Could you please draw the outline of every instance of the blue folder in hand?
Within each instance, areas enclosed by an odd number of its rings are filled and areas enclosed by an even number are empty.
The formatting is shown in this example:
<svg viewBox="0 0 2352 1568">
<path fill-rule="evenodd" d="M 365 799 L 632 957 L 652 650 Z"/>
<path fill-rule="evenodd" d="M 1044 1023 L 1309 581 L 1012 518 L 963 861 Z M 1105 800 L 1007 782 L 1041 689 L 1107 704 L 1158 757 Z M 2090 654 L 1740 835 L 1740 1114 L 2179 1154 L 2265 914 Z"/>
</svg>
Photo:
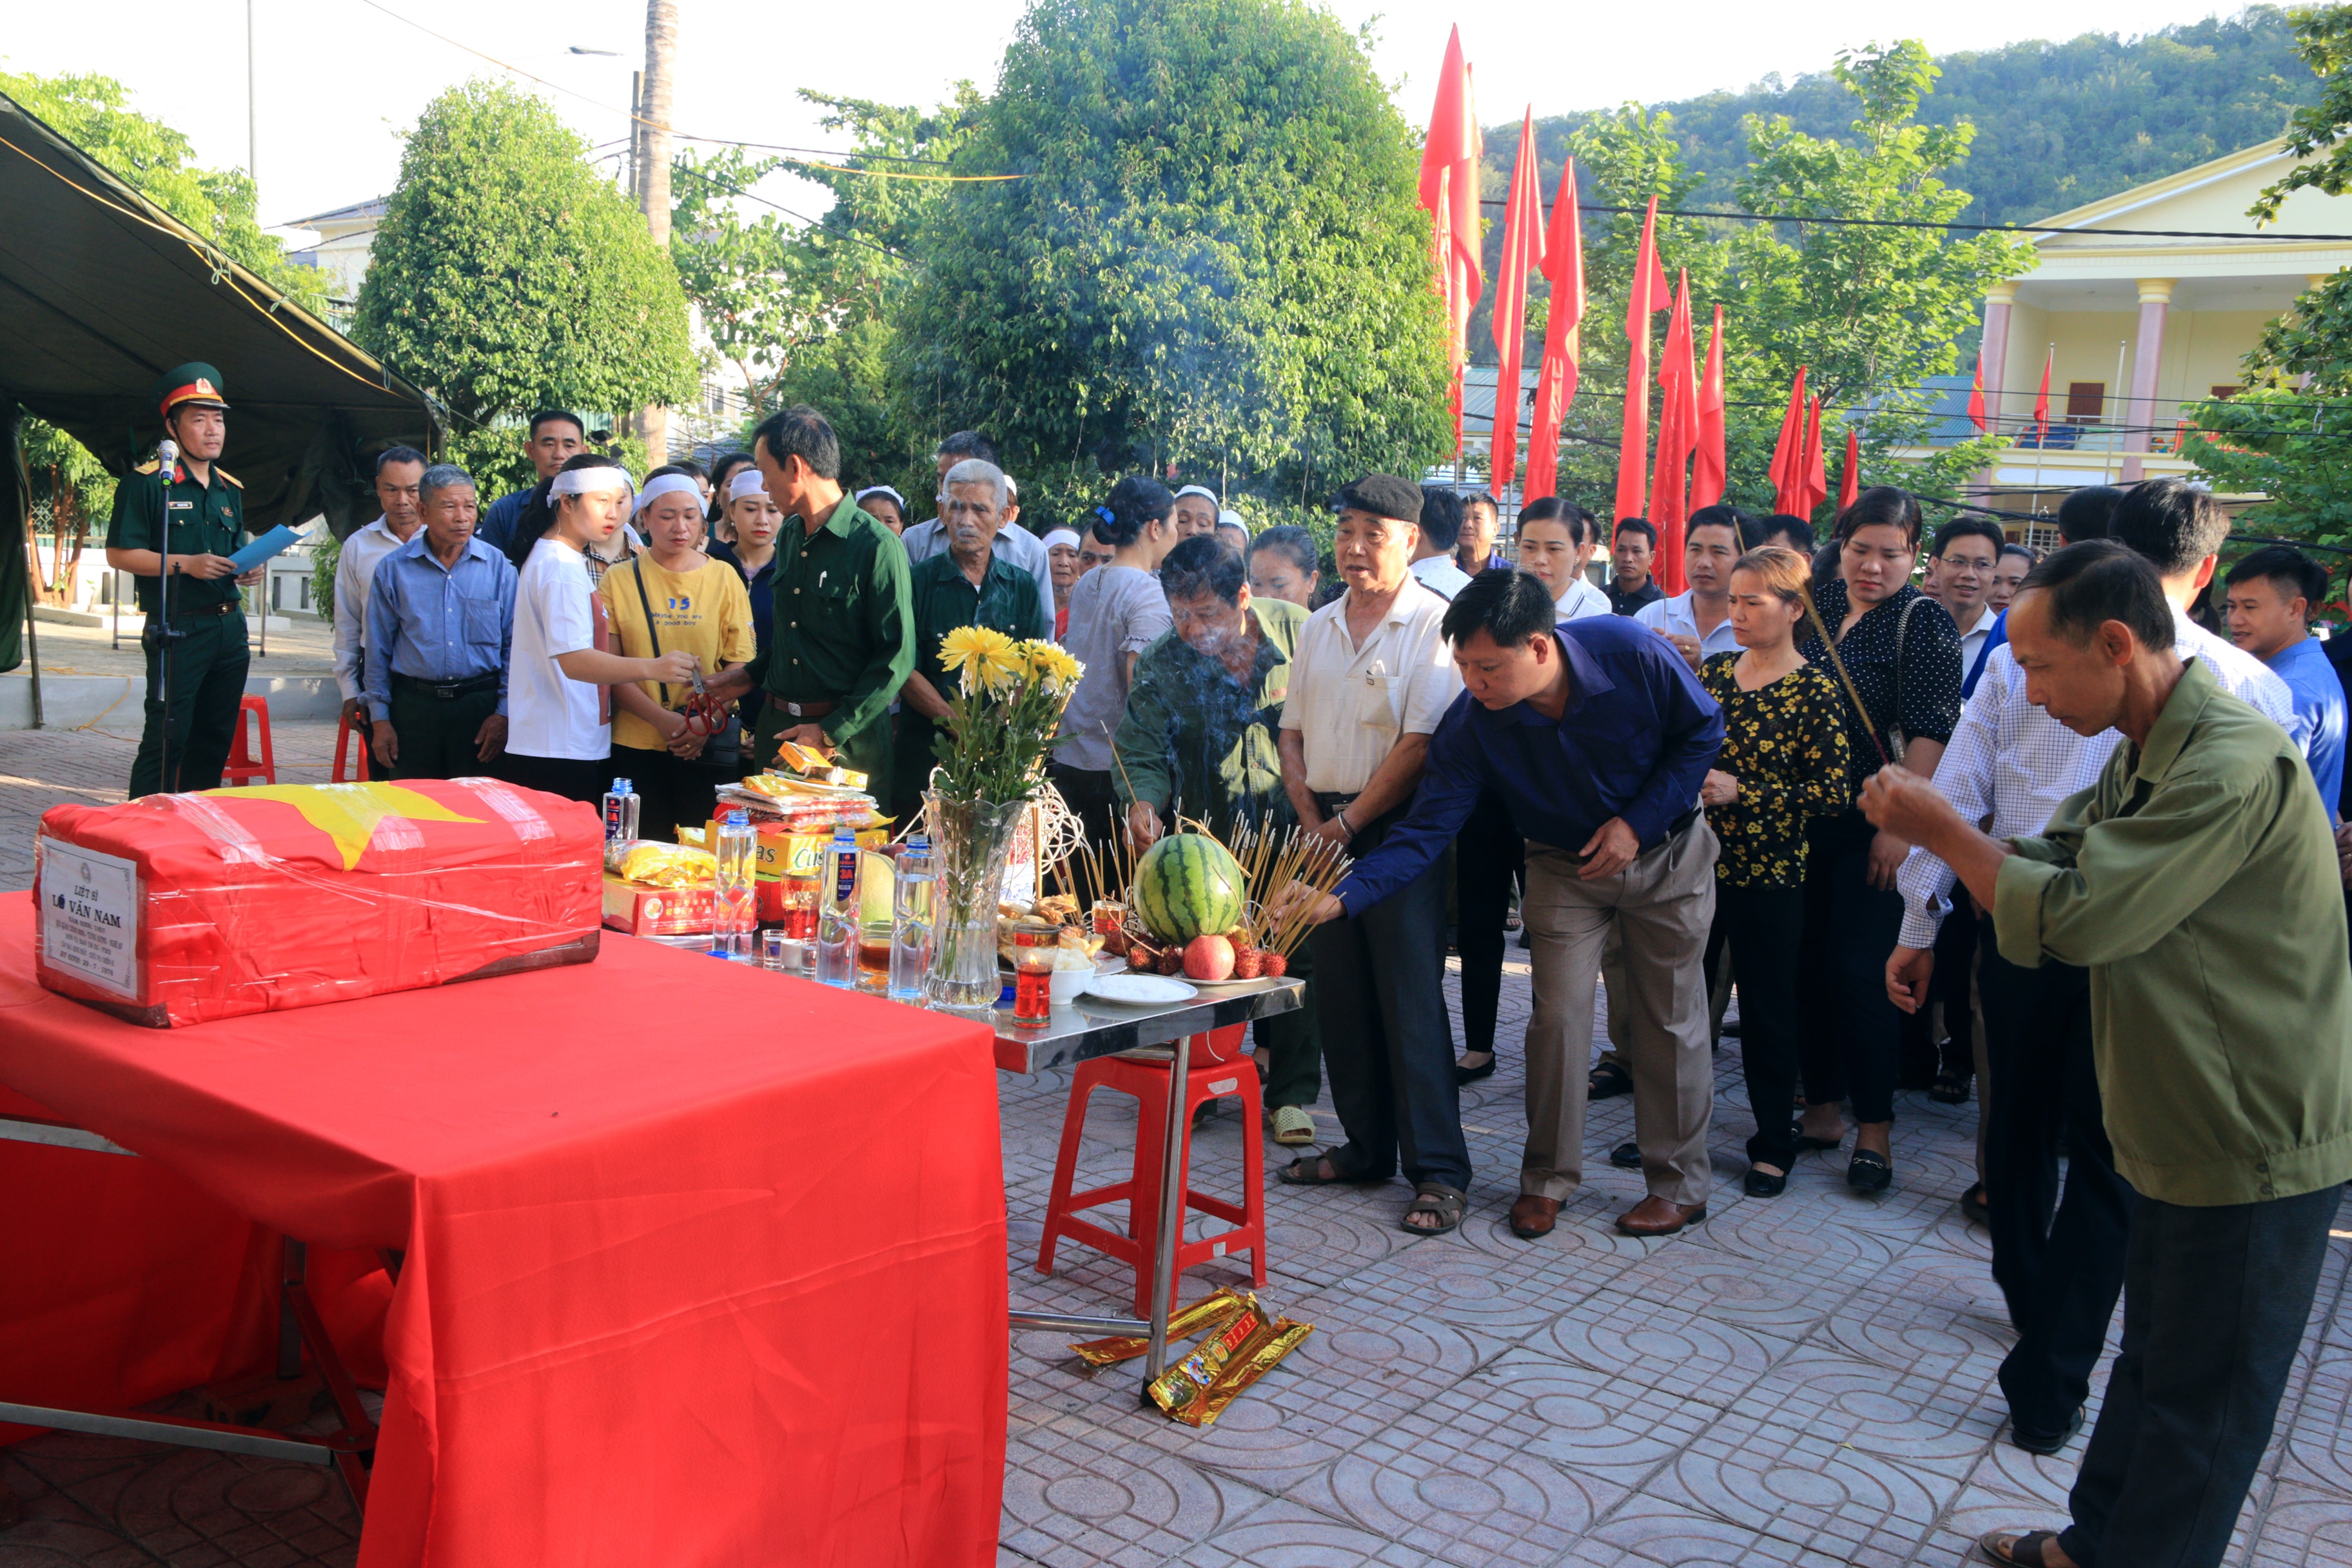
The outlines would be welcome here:
<svg viewBox="0 0 2352 1568">
<path fill-rule="evenodd" d="M 264 563 L 299 542 L 303 534 L 280 524 L 252 541 L 230 557 L 236 568 L 236 575 L 243 575 L 261 566 Z"/>
</svg>

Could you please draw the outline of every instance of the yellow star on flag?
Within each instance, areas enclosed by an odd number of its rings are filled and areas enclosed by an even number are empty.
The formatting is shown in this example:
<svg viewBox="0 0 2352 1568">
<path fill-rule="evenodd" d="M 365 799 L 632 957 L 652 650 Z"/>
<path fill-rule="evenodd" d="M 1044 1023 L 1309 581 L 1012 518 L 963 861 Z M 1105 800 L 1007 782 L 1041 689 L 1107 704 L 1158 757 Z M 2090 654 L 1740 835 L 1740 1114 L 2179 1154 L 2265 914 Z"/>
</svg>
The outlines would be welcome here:
<svg viewBox="0 0 2352 1568">
<path fill-rule="evenodd" d="M 370 846 L 378 825 L 388 816 L 414 821 L 478 823 L 485 819 L 459 816 L 419 792 L 396 784 L 371 782 L 317 785 L 263 785 L 223 789 L 207 793 L 223 797 L 274 800 L 290 805 L 313 826 L 328 835 L 341 850 L 346 870 L 353 868 Z"/>
</svg>

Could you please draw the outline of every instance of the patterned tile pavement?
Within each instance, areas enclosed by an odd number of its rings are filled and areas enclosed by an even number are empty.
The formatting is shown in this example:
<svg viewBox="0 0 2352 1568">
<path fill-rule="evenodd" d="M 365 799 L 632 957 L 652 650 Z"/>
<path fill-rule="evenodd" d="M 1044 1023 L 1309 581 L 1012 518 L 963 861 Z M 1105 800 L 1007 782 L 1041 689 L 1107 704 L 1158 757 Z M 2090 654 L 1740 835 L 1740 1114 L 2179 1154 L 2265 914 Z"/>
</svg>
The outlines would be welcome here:
<svg viewBox="0 0 2352 1568">
<path fill-rule="evenodd" d="M 1463 1096 L 1475 1175 L 1473 1217 L 1455 1237 L 1416 1239 L 1395 1228 L 1407 1187 L 1291 1189 L 1271 1180 L 1280 1151 L 1267 1139 L 1268 1306 L 1318 1328 L 1286 1363 L 1201 1433 L 1139 1411 L 1130 1368 L 1089 1376 L 1052 1333 L 1015 1337 L 1000 1566 L 1181 1563 L 1199 1568 L 1556 1564 L 1568 1568 L 1685 1568 L 1835 1563 L 1941 1568 L 1964 1562 L 1978 1531 L 2058 1520 L 2082 1446 L 2042 1460 L 2009 1447 L 1993 1372 L 2011 1340 L 1982 1233 L 1959 1218 L 1954 1202 L 1970 1176 L 1974 1112 L 1902 1096 L 1895 1189 L 1874 1199 L 1850 1194 L 1835 1156 L 1806 1156 L 1780 1199 L 1747 1199 L 1736 1185 L 1750 1121 L 1733 1049 L 1718 1057 L 1712 1218 L 1681 1237 L 1640 1243 L 1614 1234 L 1610 1220 L 1641 1195 L 1640 1176 L 1607 1166 L 1604 1152 L 1633 1134 L 1629 1098 L 1593 1109 L 1586 1184 L 1543 1243 L 1518 1242 L 1505 1225 L 1523 1121 L 1517 1038 L 1528 1009 L 1528 974 L 1516 952 L 1505 984 L 1502 1069 Z M 0 1480 L 20 1500 L 24 1521 L 0 1530 L 0 1568 L 349 1564 L 356 1523 L 342 1493 L 310 1468 L 53 1434 L 0 1452 Z M 2347 1214 L 2263 1470 L 2228 1562 L 2247 1568 L 2352 1564 L 2352 1323 L 2343 1301 L 2352 1214 Z M 1013 1298 L 1024 1306 L 1124 1313 L 1133 1292 L 1126 1268 L 1066 1243 L 1050 1279 L 1033 1268 L 1069 1075 L 1001 1080 Z M 107 736 L 0 734 L 0 889 L 29 880 L 29 829 L 47 803 L 119 797 L 130 747 Z M 1133 1108 L 1099 1096 L 1081 1147 L 1081 1175 L 1108 1179 L 1131 1158 Z M 1228 1111 L 1195 1141 L 1194 1185 L 1237 1193 L 1244 1129 Z M 324 778 L 333 726 L 285 725 L 275 737 L 283 778 Z M 1238 1258 L 1192 1270 L 1183 1296 L 1249 1279 Z"/>
</svg>

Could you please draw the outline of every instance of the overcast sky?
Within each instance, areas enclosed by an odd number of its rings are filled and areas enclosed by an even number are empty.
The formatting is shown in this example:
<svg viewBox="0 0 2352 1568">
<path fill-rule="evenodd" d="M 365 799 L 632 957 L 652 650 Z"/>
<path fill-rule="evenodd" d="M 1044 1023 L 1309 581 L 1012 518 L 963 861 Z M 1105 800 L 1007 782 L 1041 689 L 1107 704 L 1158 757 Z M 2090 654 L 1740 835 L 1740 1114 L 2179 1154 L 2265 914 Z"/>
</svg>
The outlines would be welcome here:
<svg viewBox="0 0 2352 1568">
<path fill-rule="evenodd" d="M 1744 0 L 1687 0 L 1674 5 L 1493 0 L 1476 7 L 1423 0 L 1335 0 L 1333 9 L 1351 26 L 1377 17 L 1376 66 L 1411 120 L 1423 121 L 1449 26 L 1462 24 L 1484 122 L 1514 121 L 1530 102 L 1538 116 L 1635 100 L 1672 100 L 1825 68 L 1838 48 L 1916 35 L 1937 54 L 2095 31 L 2134 34 L 2215 14 L 2194 0 L 1979 0 L 1972 5 L 1895 6 L 1844 0 L 1772 5 Z M 828 146 L 796 89 L 902 102 L 934 102 L 961 77 L 991 86 L 1023 5 L 1007 0 L 783 6 L 744 0 L 683 0 L 678 129 L 727 138 Z M 360 0 L 249 0 L 255 18 L 262 217 L 273 225 L 385 193 L 396 177 L 400 132 L 438 90 L 499 68 Z M 126 82 L 136 107 L 189 133 L 204 163 L 244 166 L 247 154 L 246 7 L 236 1 L 91 0 L 40 5 L 14 5 L 0 54 L 8 69 L 49 74 L 99 70 Z M 622 138 L 631 71 L 643 56 L 643 0 L 575 0 L 559 6 L 507 0 L 382 0 L 390 12 L 580 95 L 542 91 L 592 142 Z M 812 212 L 809 186 L 779 179 L 768 194 Z M 620 58 L 574 58 L 570 46 L 614 51 Z"/>
</svg>

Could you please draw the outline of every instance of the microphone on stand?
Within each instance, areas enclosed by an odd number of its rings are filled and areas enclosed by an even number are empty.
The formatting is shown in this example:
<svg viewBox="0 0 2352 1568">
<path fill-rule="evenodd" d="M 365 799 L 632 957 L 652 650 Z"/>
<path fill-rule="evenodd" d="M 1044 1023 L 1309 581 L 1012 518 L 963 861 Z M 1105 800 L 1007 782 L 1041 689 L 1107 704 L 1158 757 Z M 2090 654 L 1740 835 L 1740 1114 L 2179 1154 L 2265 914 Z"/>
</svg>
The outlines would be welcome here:
<svg viewBox="0 0 2352 1568">
<path fill-rule="evenodd" d="M 167 437 L 157 447 L 158 473 L 161 483 L 162 511 L 158 538 L 159 569 L 158 613 L 150 626 L 161 656 L 163 696 L 165 710 L 163 729 L 159 738 L 158 759 L 163 790 L 173 793 L 176 782 L 171 767 L 172 689 L 173 644 L 182 634 L 173 626 L 171 611 L 169 531 L 171 521 L 171 496 L 180 453 L 175 442 Z"/>
</svg>

